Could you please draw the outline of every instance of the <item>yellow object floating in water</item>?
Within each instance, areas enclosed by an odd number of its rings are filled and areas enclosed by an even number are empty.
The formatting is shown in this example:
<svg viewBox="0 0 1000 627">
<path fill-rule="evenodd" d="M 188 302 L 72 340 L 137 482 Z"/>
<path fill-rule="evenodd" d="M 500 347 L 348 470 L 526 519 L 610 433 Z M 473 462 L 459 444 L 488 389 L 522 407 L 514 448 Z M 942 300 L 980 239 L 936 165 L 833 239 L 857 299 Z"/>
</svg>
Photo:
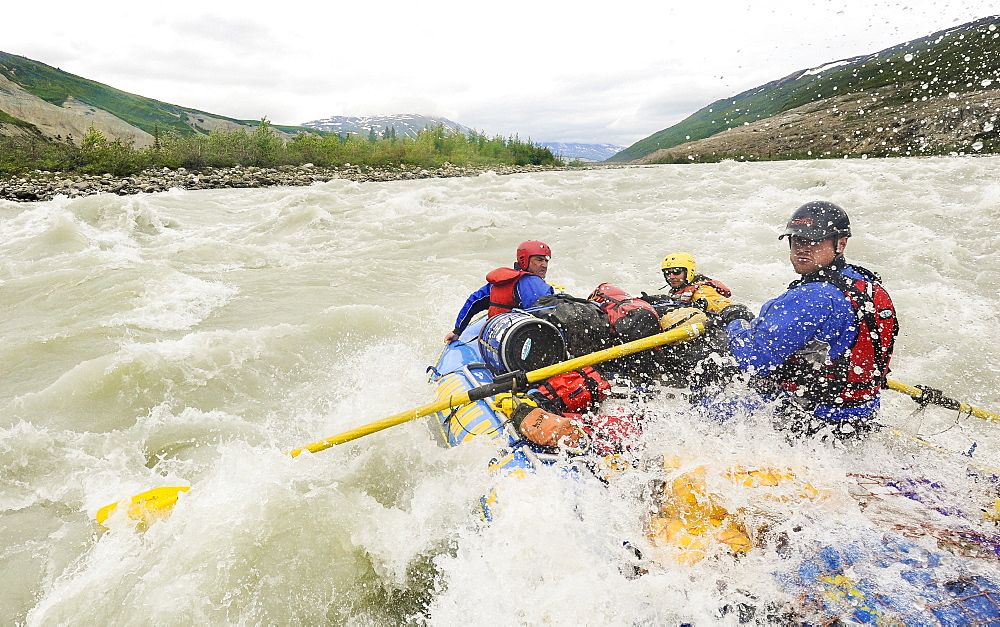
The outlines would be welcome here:
<svg viewBox="0 0 1000 627">
<path fill-rule="evenodd" d="M 159 487 L 134 496 L 127 500 L 105 506 L 96 513 L 96 521 L 103 526 L 105 522 L 121 504 L 128 503 L 128 517 L 138 522 L 139 529 L 145 529 L 150 524 L 162 518 L 168 517 L 180 494 L 189 490 L 191 486 L 182 486 L 180 487 Z"/>
<path fill-rule="evenodd" d="M 991 520 L 995 522 L 1000 522 L 1000 499 L 996 499 L 994 505 L 992 509 L 984 512 L 987 519 Z"/>
<path fill-rule="evenodd" d="M 706 466 L 699 466 L 683 473 L 664 486 L 659 510 L 650 520 L 647 527 L 649 536 L 654 545 L 670 549 L 674 559 L 685 564 L 693 564 L 720 550 L 733 554 L 745 553 L 755 546 L 743 522 L 743 512 L 730 512 L 723 504 L 722 496 L 708 488 Z M 820 492 L 809 483 L 799 480 L 790 469 L 760 468 L 746 468 L 738 466 L 721 471 L 720 476 L 735 486 L 743 486 L 756 489 L 761 488 L 760 497 L 774 501 L 785 501 L 795 499 L 815 499 Z M 680 469 L 680 460 L 671 460 L 664 464 L 669 469 Z"/>
</svg>

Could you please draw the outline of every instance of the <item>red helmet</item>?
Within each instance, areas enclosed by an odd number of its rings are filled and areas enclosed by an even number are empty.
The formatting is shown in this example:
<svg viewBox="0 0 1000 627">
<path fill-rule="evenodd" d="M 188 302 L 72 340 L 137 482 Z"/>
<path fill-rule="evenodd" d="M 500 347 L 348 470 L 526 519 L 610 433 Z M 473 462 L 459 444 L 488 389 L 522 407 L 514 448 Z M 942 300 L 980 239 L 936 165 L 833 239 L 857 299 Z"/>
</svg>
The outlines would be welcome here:
<svg viewBox="0 0 1000 627">
<path fill-rule="evenodd" d="M 549 246 L 542 242 L 533 240 L 529 240 L 523 242 L 518 246 L 516 256 L 518 268 L 522 270 L 527 270 L 529 259 L 531 256 L 538 255 L 551 257 L 551 250 Z"/>
</svg>

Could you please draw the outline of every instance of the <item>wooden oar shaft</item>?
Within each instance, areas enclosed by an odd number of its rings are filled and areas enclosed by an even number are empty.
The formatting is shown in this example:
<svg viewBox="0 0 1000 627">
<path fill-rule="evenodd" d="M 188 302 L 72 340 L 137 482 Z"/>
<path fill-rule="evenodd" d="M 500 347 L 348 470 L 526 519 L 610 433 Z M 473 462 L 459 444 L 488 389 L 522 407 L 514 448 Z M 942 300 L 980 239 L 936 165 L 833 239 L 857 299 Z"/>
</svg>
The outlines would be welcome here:
<svg viewBox="0 0 1000 627">
<path fill-rule="evenodd" d="M 990 412 L 970 406 L 957 400 L 942 396 L 941 399 L 945 402 L 936 402 L 932 399 L 929 401 L 960 412 L 989 421 L 996 421 L 1000 422 L 1000 414 Z M 887 380 L 886 387 L 899 392 L 906 394 L 919 401 L 925 394 L 925 390 L 919 387 L 909 385 L 891 380 Z"/>
<path fill-rule="evenodd" d="M 570 371 L 649 349 L 694 338 L 704 333 L 705 328 L 702 323 L 690 325 L 565 361 L 526 373 L 526 380 L 530 383 L 539 382 Z M 461 406 L 499 392 L 501 389 L 490 386 L 484 386 L 468 392 L 456 395 L 403 412 L 295 449 L 286 453 L 294 457 L 305 451 L 316 452 L 422 417 L 447 409 Z M 484 393 L 492 390 L 497 390 L 488 395 Z"/>
</svg>

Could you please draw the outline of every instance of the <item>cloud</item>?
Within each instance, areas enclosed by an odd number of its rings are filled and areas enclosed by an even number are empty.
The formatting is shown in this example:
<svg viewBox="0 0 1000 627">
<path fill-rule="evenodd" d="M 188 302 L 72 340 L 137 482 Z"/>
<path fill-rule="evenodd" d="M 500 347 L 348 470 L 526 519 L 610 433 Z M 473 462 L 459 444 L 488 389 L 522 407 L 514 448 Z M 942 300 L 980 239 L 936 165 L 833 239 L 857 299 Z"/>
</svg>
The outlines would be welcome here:
<svg viewBox="0 0 1000 627">
<path fill-rule="evenodd" d="M 677 122 L 711 102 L 802 69 L 841 58 L 868 53 L 990 14 L 995 8 L 985 0 L 820 0 L 784 5 L 725 0 L 715 3 L 650 3 L 631 0 L 589 6 L 566 0 L 509 0 L 502 5 L 436 0 L 420 5 L 394 0 L 318 5 L 300 0 L 284 0 L 277 15 L 230 0 L 209 3 L 178 0 L 164 6 L 109 0 L 98 10 L 84 3 L 60 5 L 58 12 L 43 3 L 17 3 L 6 8 L 0 31 L 4 49 L 133 93 L 225 116 L 293 124 L 328 116 L 415 113 L 442 116 L 489 133 L 548 141 L 596 141 L 626 145 Z"/>
<path fill-rule="evenodd" d="M 157 19 L 155 29 L 167 29 L 174 39 L 188 42 L 188 48 L 193 44 L 199 46 L 211 44 L 230 53 L 278 56 L 287 51 L 287 46 L 275 37 L 270 24 L 255 21 L 245 16 L 220 14 L 212 12 L 197 16 L 167 17 Z"/>
</svg>

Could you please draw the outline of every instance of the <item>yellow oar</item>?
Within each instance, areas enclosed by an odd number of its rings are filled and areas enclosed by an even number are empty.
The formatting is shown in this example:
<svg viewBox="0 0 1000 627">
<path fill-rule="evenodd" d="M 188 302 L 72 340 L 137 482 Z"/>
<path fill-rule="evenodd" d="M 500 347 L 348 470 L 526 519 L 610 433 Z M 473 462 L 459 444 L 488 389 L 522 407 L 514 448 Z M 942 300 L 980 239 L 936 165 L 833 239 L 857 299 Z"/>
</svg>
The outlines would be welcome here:
<svg viewBox="0 0 1000 627">
<path fill-rule="evenodd" d="M 422 417 L 447 409 L 458 407 L 513 389 L 526 390 L 529 384 L 537 382 L 584 367 L 660 346 L 676 343 L 697 337 L 704 333 L 705 325 L 698 323 L 675 329 L 525 373 L 515 373 L 499 377 L 492 383 L 394 415 L 293 450 L 286 454 L 294 457 L 305 451 L 316 452 Z M 191 486 L 155 488 L 124 501 L 103 507 L 97 512 L 97 523 L 103 523 L 121 503 L 129 502 L 129 517 L 144 525 L 169 515 L 179 493 L 189 490 Z"/>
<path fill-rule="evenodd" d="M 293 450 L 287 453 L 294 457 L 304 451 L 317 452 L 414 419 L 483 399 L 505 391 L 510 391 L 513 386 L 519 385 L 526 389 L 528 384 L 537 382 L 584 367 L 660 346 L 687 340 L 701 335 L 705 328 L 703 324 L 698 323 L 606 349 L 525 373 L 520 377 L 500 377 L 494 383 L 472 389 L 468 392 L 452 396 L 369 424 Z"/>
<path fill-rule="evenodd" d="M 886 387 L 910 396 L 921 405 L 934 404 L 989 421 L 1000 421 L 1000 414 L 998 414 L 975 408 L 945 396 L 938 390 L 922 386 L 912 386 L 891 380 L 887 380 Z"/>
</svg>

